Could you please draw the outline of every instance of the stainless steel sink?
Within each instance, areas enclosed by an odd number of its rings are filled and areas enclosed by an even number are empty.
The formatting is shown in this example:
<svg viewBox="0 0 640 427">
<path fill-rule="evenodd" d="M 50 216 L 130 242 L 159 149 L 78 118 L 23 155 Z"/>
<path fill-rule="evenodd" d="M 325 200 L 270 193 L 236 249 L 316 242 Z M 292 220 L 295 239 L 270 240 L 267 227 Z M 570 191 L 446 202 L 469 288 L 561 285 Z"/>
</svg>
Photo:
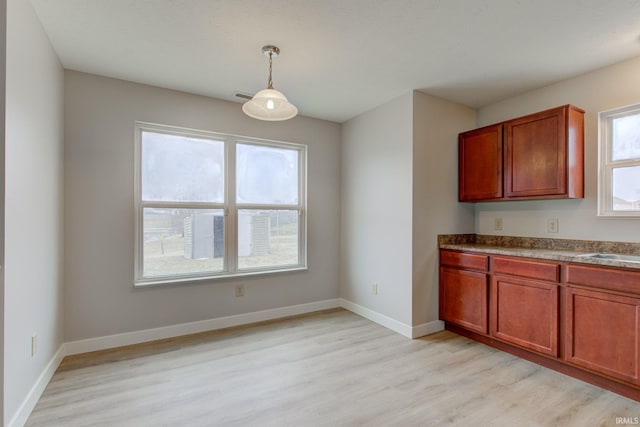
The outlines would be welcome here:
<svg viewBox="0 0 640 427">
<path fill-rule="evenodd" d="M 589 253 L 587 254 L 578 255 L 581 257 L 590 258 L 603 259 L 616 260 L 628 262 L 635 262 L 640 263 L 640 256 L 632 255 L 621 254 L 603 253 Z"/>
</svg>

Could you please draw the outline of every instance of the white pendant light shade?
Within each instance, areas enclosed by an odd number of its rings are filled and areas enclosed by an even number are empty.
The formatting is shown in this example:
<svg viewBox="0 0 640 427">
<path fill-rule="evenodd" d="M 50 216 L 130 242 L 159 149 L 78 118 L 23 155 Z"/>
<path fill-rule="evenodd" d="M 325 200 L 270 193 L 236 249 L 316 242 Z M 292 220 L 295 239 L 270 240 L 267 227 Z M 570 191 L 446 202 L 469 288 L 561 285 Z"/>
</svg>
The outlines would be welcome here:
<svg viewBox="0 0 640 427">
<path fill-rule="evenodd" d="M 245 114 L 256 119 L 268 121 L 281 121 L 290 119 L 296 116 L 298 112 L 297 107 L 290 103 L 282 93 L 274 89 L 263 89 L 257 93 L 251 100 L 244 103 L 242 109 Z"/>
<path fill-rule="evenodd" d="M 262 48 L 262 52 L 269 60 L 269 68 L 268 87 L 255 94 L 252 99 L 243 104 L 242 110 L 247 115 L 258 120 L 271 121 L 281 121 L 291 119 L 297 115 L 298 109 L 292 104 L 288 100 L 282 93 L 273 88 L 272 73 L 272 58 L 279 56 L 280 50 L 275 46 L 267 45 Z"/>
</svg>

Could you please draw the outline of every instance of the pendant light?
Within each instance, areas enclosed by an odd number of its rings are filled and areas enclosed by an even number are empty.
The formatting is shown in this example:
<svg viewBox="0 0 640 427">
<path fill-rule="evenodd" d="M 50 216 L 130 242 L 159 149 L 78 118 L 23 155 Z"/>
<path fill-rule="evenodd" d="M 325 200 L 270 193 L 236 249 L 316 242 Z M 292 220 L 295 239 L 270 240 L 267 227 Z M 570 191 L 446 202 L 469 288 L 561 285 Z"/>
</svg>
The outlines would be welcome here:
<svg viewBox="0 0 640 427">
<path fill-rule="evenodd" d="M 251 100 L 244 103 L 242 109 L 245 114 L 256 119 L 268 121 L 281 121 L 291 119 L 297 115 L 298 109 L 292 104 L 291 104 L 283 94 L 273 88 L 272 73 L 272 59 L 278 56 L 280 52 L 279 47 L 269 45 L 263 47 L 262 51 L 269 59 L 269 70 L 268 87 L 255 94 Z"/>
</svg>

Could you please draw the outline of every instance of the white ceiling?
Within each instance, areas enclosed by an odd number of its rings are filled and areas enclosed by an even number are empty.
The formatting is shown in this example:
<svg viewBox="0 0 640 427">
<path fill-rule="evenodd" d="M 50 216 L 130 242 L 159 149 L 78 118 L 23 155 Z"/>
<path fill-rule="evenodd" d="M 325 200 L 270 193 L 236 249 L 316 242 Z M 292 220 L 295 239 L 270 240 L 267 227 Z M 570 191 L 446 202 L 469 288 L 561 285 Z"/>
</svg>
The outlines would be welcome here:
<svg viewBox="0 0 640 427">
<path fill-rule="evenodd" d="M 274 44 L 282 50 L 273 63 L 274 84 L 307 116 L 342 122 L 414 88 L 476 108 L 556 81 L 640 55 L 640 1 L 633 0 L 31 0 L 65 68 L 235 101 L 234 91 L 254 93 L 266 86 L 268 62 L 261 52 L 262 45 Z"/>
</svg>

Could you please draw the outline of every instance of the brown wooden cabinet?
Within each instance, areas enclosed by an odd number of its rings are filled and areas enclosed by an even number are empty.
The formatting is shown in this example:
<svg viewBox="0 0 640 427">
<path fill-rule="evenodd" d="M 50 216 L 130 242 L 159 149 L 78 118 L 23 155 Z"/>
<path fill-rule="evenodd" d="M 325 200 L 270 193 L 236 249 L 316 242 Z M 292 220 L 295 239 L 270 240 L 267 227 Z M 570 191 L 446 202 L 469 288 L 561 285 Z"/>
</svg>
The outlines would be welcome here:
<svg viewBox="0 0 640 427">
<path fill-rule="evenodd" d="M 640 341 L 638 336 L 640 299 L 592 290 L 568 288 L 565 311 L 566 319 L 566 338 L 565 360 L 573 364 L 616 378 L 637 384 L 640 353 Z"/>
<path fill-rule="evenodd" d="M 567 263 L 502 255 L 440 249 L 440 318 L 445 321 L 446 328 L 473 339 L 640 401 L 640 270 L 635 270 L 574 263 Z"/>
<path fill-rule="evenodd" d="M 584 131 L 583 110 L 571 105 L 566 105 L 460 134 L 459 139 L 459 201 L 527 200 L 532 199 L 575 198 L 584 198 L 584 155 L 583 151 Z"/>
<path fill-rule="evenodd" d="M 494 337 L 522 347 L 552 356 L 558 356 L 558 337 L 559 333 L 558 312 L 559 304 L 558 263 L 553 263 L 503 257 L 494 257 L 490 293 L 490 332 Z"/>
<path fill-rule="evenodd" d="M 487 287 L 488 279 L 485 273 L 468 271 L 446 267 L 442 267 L 439 272 L 443 284 L 441 288 L 441 297 L 444 302 L 441 306 L 440 318 L 478 332 L 488 333 L 487 300 Z"/>
<path fill-rule="evenodd" d="M 503 181 L 502 177 L 503 155 L 503 124 L 498 124 L 460 134 L 459 139 L 459 201 L 474 201 L 490 199 L 498 199 L 503 197 Z"/>
<path fill-rule="evenodd" d="M 482 333 L 488 333 L 488 315 L 487 311 L 488 287 L 488 276 L 486 272 L 488 268 L 488 257 L 484 256 L 447 251 L 441 253 L 440 282 L 440 318 L 471 330 Z"/>
<path fill-rule="evenodd" d="M 640 286 L 640 272 L 636 272 L 599 267 L 568 265 L 565 279 L 568 285 L 565 302 L 565 361 L 631 383 L 640 384 L 640 294 L 637 293 Z"/>
</svg>

